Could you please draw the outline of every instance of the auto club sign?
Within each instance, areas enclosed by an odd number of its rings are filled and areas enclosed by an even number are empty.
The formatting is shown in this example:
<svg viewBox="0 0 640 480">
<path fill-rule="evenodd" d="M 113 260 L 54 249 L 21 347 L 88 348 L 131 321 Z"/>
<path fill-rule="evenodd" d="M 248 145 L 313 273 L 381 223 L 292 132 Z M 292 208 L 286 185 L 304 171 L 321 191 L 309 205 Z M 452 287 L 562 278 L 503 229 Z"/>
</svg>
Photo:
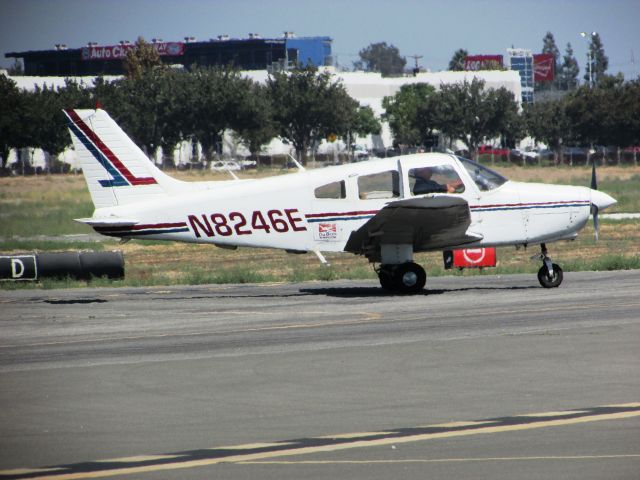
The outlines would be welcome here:
<svg viewBox="0 0 640 480">
<path fill-rule="evenodd" d="M 81 58 L 86 61 L 95 60 L 113 60 L 124 59 L 128 50 L 135 48 L 135 44 L 120 44 L 122 45 L 102 46 L 95 46 L 85 47 L 82 49 Z M 157 51 L 160 56 L 180 56 L 184 54 L 184 43 L 180 42 L 161 42 L 149 44 Z"/>
<path fill-rule="evenodd" d="M 464 69 L 465 71 L 469 71 L 490 70 L 499 69 L 503 67 L 503 55 L 470 55 L 465 58 Z"/>
</svg>

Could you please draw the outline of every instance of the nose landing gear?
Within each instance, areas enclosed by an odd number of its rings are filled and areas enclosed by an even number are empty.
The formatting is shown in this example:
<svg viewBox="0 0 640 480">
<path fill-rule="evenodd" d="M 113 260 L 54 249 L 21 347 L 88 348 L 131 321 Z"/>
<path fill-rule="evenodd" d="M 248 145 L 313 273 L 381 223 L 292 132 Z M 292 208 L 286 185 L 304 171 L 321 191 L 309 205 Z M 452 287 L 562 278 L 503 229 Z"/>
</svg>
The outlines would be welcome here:
<svg viewBox="0 0 640 480">
<path fill-rule="evenodd" d="M 547 256 L 548 250 L 547 252 L 546 244 L 542 243 L 541 246 L 541 253 L 535 257 L 542 260 L 543 265 L 539 270 L 537 276 L 542 287 L 547 288 L 556 288 L 562 283 L 563 277 L 563 272 L 560 266 L 552 262 L 552 260 Z"/>
</svg>

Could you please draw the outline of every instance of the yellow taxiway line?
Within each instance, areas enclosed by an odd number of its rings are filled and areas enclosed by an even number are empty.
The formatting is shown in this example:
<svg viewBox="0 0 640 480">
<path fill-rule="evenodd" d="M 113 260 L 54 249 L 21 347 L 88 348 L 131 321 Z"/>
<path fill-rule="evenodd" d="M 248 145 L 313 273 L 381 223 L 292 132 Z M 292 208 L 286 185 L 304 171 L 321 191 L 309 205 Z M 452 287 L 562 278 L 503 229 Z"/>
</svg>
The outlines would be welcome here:
<svg viewBox="0 0 640 480">
<path fill-rule="evenodd" d="M 563 411 L 554 411 L 466 422 L 455 422 L 417 427 L 393 429 L 377 432 L 346 433 L 278 442 L 260 443 L 210 448 L 202 450 L 84 462 L 73 465 L 51 466 L 38 469 L 17 469 L 0 471 L 0 478 L 65 480 L 94 478 L 201 467 L 227 463 L 267 463 L 268 459 L 400 444 L 438 439 L 556 427 L 603 421 L 618 420 L 640 416 L 640 403 L 623 404 Z M 420 462 L 489 461 L 559 459 L 627 458 L 640 456 L 640 455 L 608 455 L 552 457 L 500 457 L 481 459 L 398 460 L 393 462 Z M 359 461 L 345 461 L 345 463 L 387 463 L 392 461 L 363 460 Z M 297 463 L 290 461 L 277 461 L 272 463 Z M 307 463 L 322 463 L 322 461 L 310 461 Z M 325 461 L 329 463 L 341 463 L 337 461 Z"/>
</svg>

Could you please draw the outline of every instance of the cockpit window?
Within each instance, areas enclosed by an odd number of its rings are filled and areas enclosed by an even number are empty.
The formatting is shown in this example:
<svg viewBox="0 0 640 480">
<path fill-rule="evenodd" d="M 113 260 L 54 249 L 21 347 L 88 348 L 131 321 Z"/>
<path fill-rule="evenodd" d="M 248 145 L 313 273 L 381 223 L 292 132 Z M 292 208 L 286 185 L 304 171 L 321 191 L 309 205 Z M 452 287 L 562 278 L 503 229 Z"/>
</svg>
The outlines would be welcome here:
<svg viewBox="0 0 640 480">
<path fill-rule="evenodd" d="M 507 180 L 506 178 L 494 171 L 478 163 L 461 157 L 457 157 L 465 168 L 478 187 L 482 191 L 487 191 L 495 189 L 504 184 Z"/>
<path fill-rule="evenodd" d="M 346 198 L 346 190 L 344 181 L 337 181 L 315 188 L 315 198 L 322 199 L 342 199 Z"/>
<path fill-rule="evenodd" d="M 438 165 L 436 166 L 427 166 L 410 169 L 408 173 L 410 190 L 415 195 L 419 195 L 431 193 L 461 193 L 465 191 L 465 186 L 452 166 L 448 165 Z"/>
</svg>

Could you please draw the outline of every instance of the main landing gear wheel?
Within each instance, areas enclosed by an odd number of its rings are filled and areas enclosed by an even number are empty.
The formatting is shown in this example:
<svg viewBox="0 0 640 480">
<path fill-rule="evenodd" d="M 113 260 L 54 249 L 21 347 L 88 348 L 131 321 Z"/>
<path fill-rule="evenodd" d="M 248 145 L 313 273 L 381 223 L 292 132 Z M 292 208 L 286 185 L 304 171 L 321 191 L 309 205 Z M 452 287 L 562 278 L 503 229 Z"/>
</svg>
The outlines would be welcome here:
<svg viewBox="0 0 640 480">
<path fill-rule="evenodd" d="M 426 273 L 421 266 L 412 262 L 392 266 L 382 266 L 378 273 L 380 282 L 383 289 L 405 294 L 414 294 L 420 292 L 424 287 L 426 283 Z"/>
<path fill-rule="evenodd" d="M 553 273 L 551 275 L 548 268 L 545 264 L 540 268 L 537 275 L 540 283 L 542 287 L 547 288 L 554 288 L 558 287 L 561 283 L 563 279 L 563 271 L 560 266 L 554 263 L 552 266 Z"/>
<path fill-rule="evenodd" d="M 381 269 L 378 273 L 379 280 L 382 288 L 388 291 L 396 291 L 396 285 L 393 277 L 390 272 Z"/>
</svg>

